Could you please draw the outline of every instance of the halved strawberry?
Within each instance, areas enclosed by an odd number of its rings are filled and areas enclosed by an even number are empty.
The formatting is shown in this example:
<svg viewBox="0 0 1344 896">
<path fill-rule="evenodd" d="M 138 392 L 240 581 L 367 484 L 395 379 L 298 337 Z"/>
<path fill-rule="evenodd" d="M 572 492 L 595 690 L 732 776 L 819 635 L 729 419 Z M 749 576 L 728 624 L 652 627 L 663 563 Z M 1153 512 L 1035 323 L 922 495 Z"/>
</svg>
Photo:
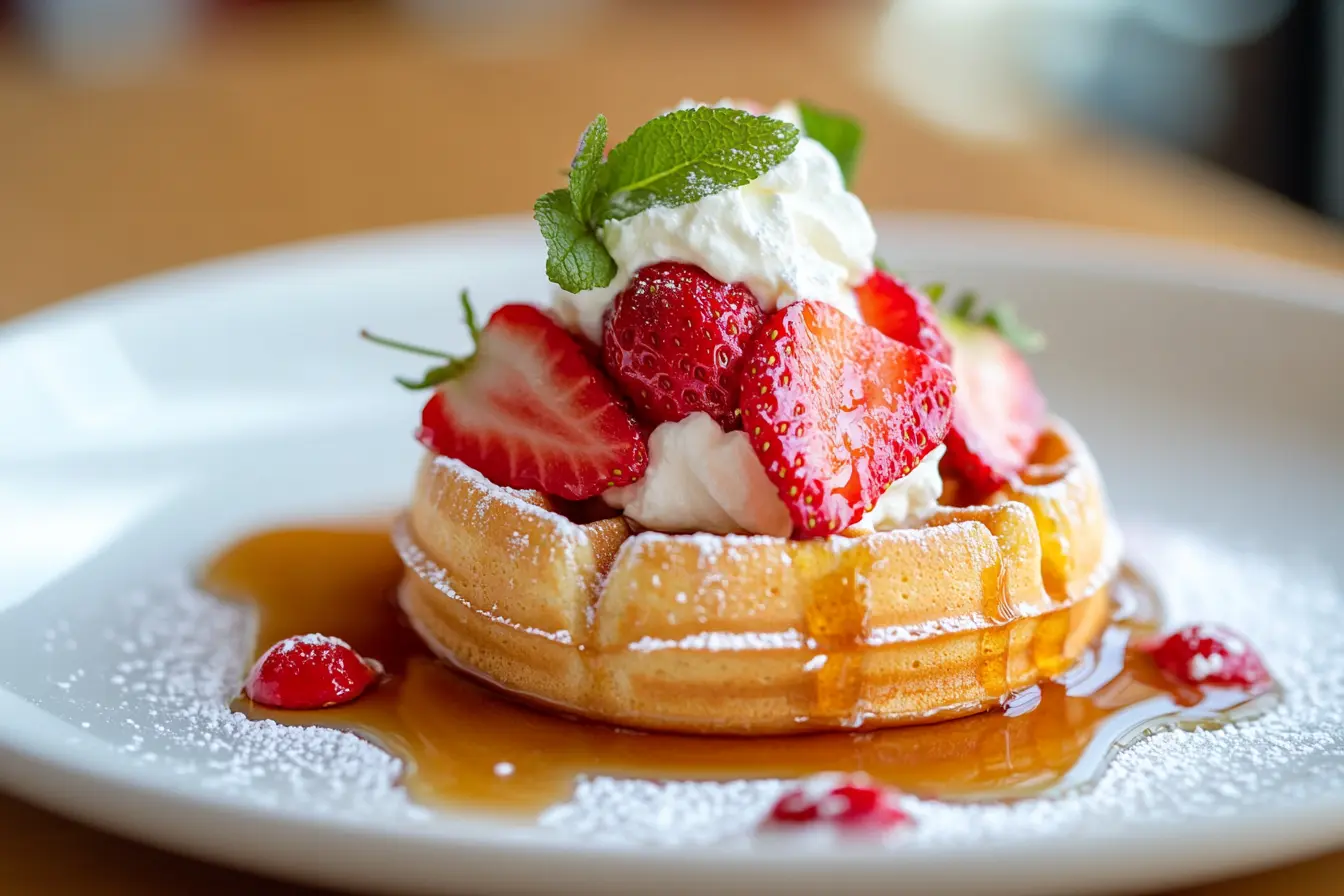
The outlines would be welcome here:
<svg viewBox="0 0 1344 896">
<path fill-rule="evenodd" d="M 791 513 L 797 537 L 820 537 L 836 533 L 857 522 L 894 480 L 906 475 L 942 441 L 950 423 L 953 380 L 951 369 L 922 351 L 897 342 L 822 302 L 796 302 L 768 317 L 748 351 L 744 364 L 740 401 L 744 428 L 758 457 Z"/>
<path fill-rule="evenodd" d="M 1023 469 L 1035 448 L 1046 420 L 1046 403 L 1025 360 L 1009 342 L 989 327 L 952 318 L 943 321 L 943 331 L 952 345 L 952 366 L 957 382 L 951 429 L 946 438 L 947 450 L 941 466 L 963 484 L 961 499 L 980 500 L 1002 487 Z"/>
<path fill-rule="evenodd" d="M 615 298 L 603 324 L 603 353 L 606 369 L 631 400 L 638 414 L 652 422 L 676 422 L 699 410 L 705 412 L 726 428 L 736 425 L 738 376 L 742 355 L 764 317 L 757 298 L 742 284 L 724 284 L 696 266 L 675 262 L 662 262 L 641 268 Z"/>
<path fill-rule="evenodd" d="M 347 703 L 355 699 L 376 682 L 382 671 L 378 664 L 359 655 L 344 640 L 319 634 L 311 634 L 285 639 L 271 646 L 256 662 L 249 673 L 244 686 L 245 695 L 256 703 L 277 708 L 293 710 L 316 709 Z"/>
<path fill-rule="evenodd" d="M 464 358 L 364 334 L 380 344 L 442 359 L 445 363 L 429 370 L 420 381 L 398 380 L 407 389 L 435 388 L 423 409 L 418 439 L 432 451 L 459 459 L 500 485 L 541 491 L 571 500 L 588 499 L 611 487 L 629 484 L 643 475 L 648 463 L 647 441 L 612 383 L 585 353 L 584 348 L 543 310 L 524 304 L 506 305 L 495 311 L 484 328 L 478 330 L 465 293 L 462 298 L 466 320 L 476 346 L 474 354 Z"/>
<path fill-rule="evenodd" d="M 939 361 L 950 364 L 952 352 L 941 328 L 939 318 L 933 303 L 923 293 L 878 269 L 866 282 L 854 290 L 863 320 L 891 338 L 923 350 Z"/>
</svg>

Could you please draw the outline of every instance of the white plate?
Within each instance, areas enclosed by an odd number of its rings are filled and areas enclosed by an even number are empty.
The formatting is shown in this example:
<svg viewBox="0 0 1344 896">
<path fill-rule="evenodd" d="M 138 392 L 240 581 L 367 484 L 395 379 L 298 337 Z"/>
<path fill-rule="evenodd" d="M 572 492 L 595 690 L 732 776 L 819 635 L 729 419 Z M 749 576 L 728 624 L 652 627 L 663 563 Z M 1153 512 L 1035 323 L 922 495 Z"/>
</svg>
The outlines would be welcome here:
<svg viewBox="0 0 1344 896">
<path fill-rule="evenodd" d="M 1283 710 L 1243 731 L 1163 735 L 1123 754 L 1091 796 L 986 809 L 920 805 L 921 832 L 877 844 L 748 837 L 749 819 L 776 786 L 646 785 L 619 814 L 602 817 L 600 781 L 543 826 L 519 826 L 476 816 L 419 812 L 387 784 L 395 765 L 353 738 L 291 738 L 226 718 L 223 697 L 236 686 L 249 631 L 246 616 L 182 588 L 183 573 L 233 536 L 272 522 L 394 507 L 405 496 L 418 449 L 408 437 L 418 402 L 388 382 L 403 361 L 354 340 L 360 326 L 462 346 L 454 294 L 467 285 L 484 304 L 547 294 L 533 225 L 516 219 L 417 229 L 304 245 L 149 278 L 21 320 L 0 332 L 0 781 L 15 793 L 95 825 L 183 852 L 306 881 L 381 889 L 644 893 L 736 888 L 762 892 L 992 890 L 998 893 L 1138 889 L 1234 872 L 1344 844 L 1344 679 L 1334 582 L 1341 571 L 1344 415 L 1344 279 L 1278 262 L 1135 239 L 1012 223 L 894 217 L 881 221 L 882 254 L 902 268 L 1010 298 L 1052 341 L 1036 365 L 1052 404 L 1091 440 L 1122 518 L 1182 536 L 1150 535 L 1158 577 L 1175 569 L 1187 608 L 1250 627 L 1290 693 Z"/>
</svg>

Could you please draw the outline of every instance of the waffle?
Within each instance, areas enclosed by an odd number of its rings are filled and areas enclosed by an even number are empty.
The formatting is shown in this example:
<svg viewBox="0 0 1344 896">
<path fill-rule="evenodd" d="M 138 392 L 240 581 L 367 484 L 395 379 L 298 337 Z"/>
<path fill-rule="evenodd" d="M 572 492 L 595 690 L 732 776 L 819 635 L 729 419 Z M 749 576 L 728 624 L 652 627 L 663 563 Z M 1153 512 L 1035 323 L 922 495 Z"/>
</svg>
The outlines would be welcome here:
<svg viewBox="0 0 1344 896">
<path fill-rule="evenodd" d="M 1062 673 L 1094 643 L 1110 619 L 1109 584 L 1118 569 L 1119 543 L 1096 465 L 1081 440 L 1063 421 L 1053 420 L 1020 480 L 978 507 L 941 507 L 922 527 L 801 541 L 769 537 L 635 533 L 621 517 L 583 523 L 539 493 L 502 488 L 453 458 L 428 457 L 420 469 L 411 507 L 396 527 L 395 540 L 407 567 L 398 598 L 412 625 L 437 653 L 465 671 L 522 698 L 584 717 L 630 727 L 694 733 L 764 734 L 916 724 L 980 712 L 1039 681 Z"/>
</svg>

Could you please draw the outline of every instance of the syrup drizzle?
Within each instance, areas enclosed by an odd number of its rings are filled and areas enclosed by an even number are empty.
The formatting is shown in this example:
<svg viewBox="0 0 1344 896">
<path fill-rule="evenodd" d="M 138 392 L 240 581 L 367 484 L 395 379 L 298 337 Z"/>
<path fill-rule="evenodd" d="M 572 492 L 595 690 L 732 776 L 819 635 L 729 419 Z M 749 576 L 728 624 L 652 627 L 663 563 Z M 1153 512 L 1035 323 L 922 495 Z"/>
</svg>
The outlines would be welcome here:
<svg viewBox="0 0 1344 896">
<path fill-rule="evenodd" d="M 530 708 L 466 678 L 435 660 L 400 617 L 393 598 L 404 568 L 383 527 L 279 530 L 257 534 L 228 549 L 210 564 L 203 575 L 204 586 L 221 597 L 250 602 L 258 608 L 257 653 L 286 636 L 314 632 L 340 637 L 386 666 L 387 681 L 350 705 L 309 712 L 277 711 L 237 698 L 234 708 L 252 718 L 349 730 L 369 739 L 406 761 L 405 784 L 415 801 L 432 805 L 470 805 L 532 816 L 569 795 L 578 777 L 598 775 L 659 779 L 791 778 L 827 771 L 859 772 L 923 798 L 946 800 L 1010 799 L 1085 785 L 1099 775 L 1114 751 L 1153 730 L 1215 726 L 1261 713 L 1275 697 L 1227 689 L 1197 689 L 1168 681 L 1130 641 L 1155 632 L 1161 623 L 1158 599 L 1142 579 L 1125 569 L 1112 587 L 1116 618 L 1097 647 L 1055 680 L 1018 692 L 1000 710 L 929 725 L 848 733 L 742 738 L 654 734 L 617 729 Z M 853 712 L 844 664 L 836 664 L 836 680 L 818 680 L 819 709 L 843 714 Z M 828 628 L 827 607 L 817 606 L 812 634 L 847 643 L 863 631 L 864 619 L 847 618 Z M 1043 659 L 1058 656 L 1067 613 L 1037 627 L 1032 653 Z M 1011 609 L 995 605 L 996 618 Z"/>
</svg>

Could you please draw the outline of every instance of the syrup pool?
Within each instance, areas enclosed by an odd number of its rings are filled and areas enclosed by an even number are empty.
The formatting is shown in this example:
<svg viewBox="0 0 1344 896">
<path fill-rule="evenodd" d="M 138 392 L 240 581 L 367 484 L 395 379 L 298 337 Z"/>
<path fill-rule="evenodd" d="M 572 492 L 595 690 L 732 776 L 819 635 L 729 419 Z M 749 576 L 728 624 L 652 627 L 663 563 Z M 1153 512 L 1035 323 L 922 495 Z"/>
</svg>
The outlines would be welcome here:
<svg viewBox="0 0 1344 896">
<path fill-rule="evenodd" d="M 383 528 L 280 529 L 255 535 L 226 550 L 206 567 L 201 583 L 216 595 L 253 604 L 259 613 L 255 653 L 286 637 L 315 631 L 341 638 L 386 667 L 388 680 L 352 704 L 316 711 L 284 713 L 237 698 L 233 708 L 253 719 L 270 719 L 284 725 L 322 726 L 358 733 L 405 761 L 404 784 L 414 801 L 430 805 L 469 805 L 534 816 L 570 796 L 579 780 L 599 776 L 627 779 L 723 781 L 799 777 L 825 771 L 862 772 L 922 798 L 944 801 L 1004 800 L 1075 788 L 1097 779 L 1116 750 L 1148 733 L 1164 729 L 1213 727 L 1261 713 L 1276 697 L 1225 689 L 1193 689 L 1168 681 L 1132 643 L 1161 626 L 1161 604 L 1142 578 L 1126 569 L 1114 585 L 1115 619 L 1094 652 L 1058 679 L 1017 694 L 1002 710 L 935 724 L 855 733 L 759 738 L 680 736 L 629 731 L 562 717 L 523 705 L 469 680 L 435 660 L 400 618 L 393 599 L 403 566 Z"/>
</svg>

